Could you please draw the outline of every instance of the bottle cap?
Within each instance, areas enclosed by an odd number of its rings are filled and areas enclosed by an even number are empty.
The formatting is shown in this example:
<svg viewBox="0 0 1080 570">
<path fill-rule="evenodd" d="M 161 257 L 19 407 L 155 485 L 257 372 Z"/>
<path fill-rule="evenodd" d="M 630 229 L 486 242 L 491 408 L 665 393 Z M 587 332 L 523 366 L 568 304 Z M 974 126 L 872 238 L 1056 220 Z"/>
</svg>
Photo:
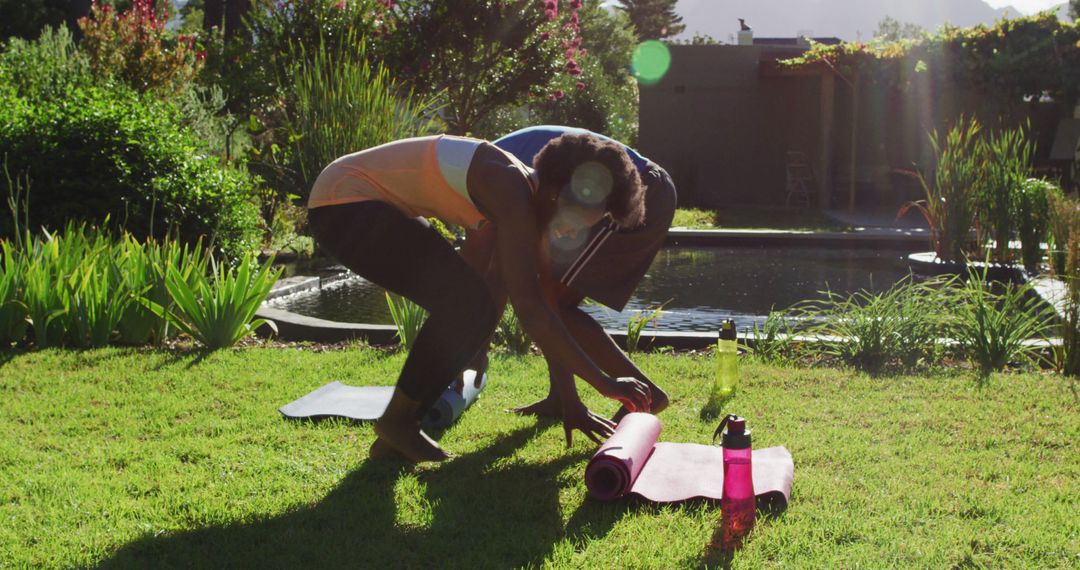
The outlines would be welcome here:
<svg viewBox="0 0 1080 570">
<path fill-rule="evenodd" d="M 746 449 L 751 448 L 751 430 L 746 429 L 746 419 L 735 415 L 728 415 L 721 422 L 714 432 L 714 442 L 718 437 L 721 438 L 721 446 L 728 449 Z"/>
<path fill-rule="evenodd" d="M 737 340 L 737 335 L 734 321 L 730 319 L 726 319 L 721 322 L 721 326 L 719 334 L 719 340 Z"/>
</svg>

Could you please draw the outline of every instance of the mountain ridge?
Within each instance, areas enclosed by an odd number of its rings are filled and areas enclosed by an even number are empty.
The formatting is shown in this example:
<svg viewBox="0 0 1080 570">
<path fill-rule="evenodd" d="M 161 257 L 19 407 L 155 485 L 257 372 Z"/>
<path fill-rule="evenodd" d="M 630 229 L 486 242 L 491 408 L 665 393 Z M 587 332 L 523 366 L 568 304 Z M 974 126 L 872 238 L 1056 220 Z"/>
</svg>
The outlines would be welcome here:
<svg viewBox="0 0 1080 570">
<path fill-rule="evenodd" d="M 676 8 L 687 28 L 677 39 L 683 40 L 692 38 L 696 34 L 703 34 L 725 43 L 732 42 L 738 29 L 737 18 L 744 18 L 753 29 L 756 37 L 793 37 L 799 35 L 818 37 L 836 37 L 849 41 L 871 39 L 880 21 L 889 16 L 903 23 L 913 23 L 933 32 L 946 23 L 964 27 L 980 24 L 992 24 L 998 19 L 1024 15 L 1012 6 L 995 9 L 982 0 L 679 0 Z M 1059 17 L 1068 11 L 1059 6 Z"/>
</svg>

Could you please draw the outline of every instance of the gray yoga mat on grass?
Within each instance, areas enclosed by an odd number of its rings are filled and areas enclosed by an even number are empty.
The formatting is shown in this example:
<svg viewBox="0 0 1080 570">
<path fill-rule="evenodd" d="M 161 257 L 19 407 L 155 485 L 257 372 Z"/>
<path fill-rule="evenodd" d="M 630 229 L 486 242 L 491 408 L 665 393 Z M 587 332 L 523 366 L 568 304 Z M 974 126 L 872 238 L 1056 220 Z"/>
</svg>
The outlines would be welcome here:
<svg viewBox="0 0 1080 570">
<path fill-rule="evenodd" d="M 278 409 L 288 419 L 303 419 L 316 420 L 334 417 L 339 417 L 357 421 L 375 421 L 383 414 L 393 394 L 394 386 L 349 386 L 335 381 L 323 386 Z M 479 389 L 474 386 L 475 372 L 469 369 L 465 373 L 463 393 L 459 393 L 449 386 L 435 403 L 422 422 L 427 428 L 446 428 L 458 419 L 476 400 L 487 383 L 486 373 L 482 377 Z"/>
</svg>

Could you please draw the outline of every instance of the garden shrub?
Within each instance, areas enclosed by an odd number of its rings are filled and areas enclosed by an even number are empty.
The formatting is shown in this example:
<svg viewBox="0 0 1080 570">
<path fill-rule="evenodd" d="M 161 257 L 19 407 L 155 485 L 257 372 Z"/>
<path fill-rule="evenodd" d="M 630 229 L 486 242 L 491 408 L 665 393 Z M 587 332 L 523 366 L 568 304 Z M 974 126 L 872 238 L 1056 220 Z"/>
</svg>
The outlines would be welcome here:
<svg viewBox="0 0 1080 570">
<path fill-rule="evenodd" d="M 65 27 L 55 29 L 46 27 L 36 41 L 28 41 L 17 38 L 11 39 L 0 54 L 0 82 L 10 87 L 16 95 L 33 101 L 54 99 L 63 96 L 70 88 L 89 86 L 93 81 L 88 57 L 76 45 L 70 33 Z"/>
<path fill-rule="evenodd" d="M 155 8 L 153 0 L 135 0 L 131 9 L 121 12 L 106 4 L 95 3 L 91 10 L 91 16 L 79 19 L 79 26 L 84 35 L 82 45 L 89 56 L 91 67 L 98 76 L 115 78 L 140 92 L 155 91 L 166 95 L 185 90 L 194 80 L 200 69 L 204 55 L 196 50 L 194 37 L 174 34 L 164 28 L 169 18 L 166 10 Z"/>
<path fill-rule="evenodd" d="M 258 214 L 251 200 L 253 183 L 249 175 L 232 168 L 220 166 L 216 159 L 199 154 L 199 142 L 180 126 L 177 108 L 123 88 L 81 87 L 70 89 L 66 98 L 30 104 L 11 94 L 0 92 L 0 156 L 7 154 L 10 172 L 30 178 L 29 218 L 32 230 L 42 226 L 57 229 L 70 219 L 102 224 L 109 218 L 111 225 L 123 227 L 140 238 L 175 232 L 180 240 L 191 244 L 204 235 L 227 256 L 235 256 L 258 245 Z M 0 226 L 0 235 L 11 233 Z"/>
</svg>

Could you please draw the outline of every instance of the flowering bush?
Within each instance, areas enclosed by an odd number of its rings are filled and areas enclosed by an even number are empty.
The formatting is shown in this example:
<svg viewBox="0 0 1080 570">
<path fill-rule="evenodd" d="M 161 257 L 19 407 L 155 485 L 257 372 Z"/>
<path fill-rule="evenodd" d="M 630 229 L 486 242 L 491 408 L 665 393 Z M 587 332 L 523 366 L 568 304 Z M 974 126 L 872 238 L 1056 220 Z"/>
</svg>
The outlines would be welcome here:
<svg viewBox="0 0 1080 570">
<path fill-rule="evenodd" d="M 167 10 L 156 10 L 152 0 L 134 0 L 133 8 L 121 13 L 108 5 L 93 3 L 90 17 L 81 18 L 78 23 L 84 35 L 82 46 L 89 54 L 92 68 L 96 75 L 116 78 L 140 92 L 152 91 L 168 94 L 181 90 L 193 81 L 202 65 L 205 54 L 196 50 L 194 36 L 174 36 L 164 28 L 168 18 Z"/>
</svg>

